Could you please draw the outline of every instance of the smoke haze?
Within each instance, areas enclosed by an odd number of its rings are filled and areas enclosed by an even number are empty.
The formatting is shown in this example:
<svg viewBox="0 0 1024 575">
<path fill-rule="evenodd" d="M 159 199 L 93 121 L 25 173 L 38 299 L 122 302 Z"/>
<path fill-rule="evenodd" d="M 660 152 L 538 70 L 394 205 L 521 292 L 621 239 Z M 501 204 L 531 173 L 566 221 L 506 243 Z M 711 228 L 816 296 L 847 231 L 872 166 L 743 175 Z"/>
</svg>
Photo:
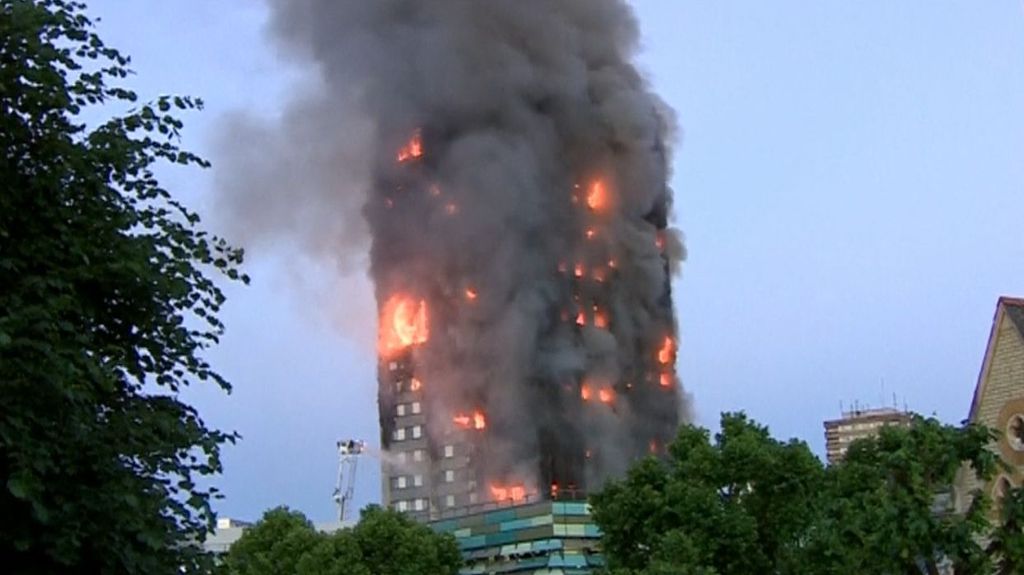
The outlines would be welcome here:
<svg viewBox="0 0 1024 575">
<path fill-rule="evenodd" d="M 263 124 L 239 115 L 225 125 L 219 202 L 232 218 L 234 231 L 250 244 L 292 241 L 308 254 L 332 259 L 347 273 L 369 254 L 369 272 L 383 317 L 381 331 L 403 339 L 416 322 L 387 312 L 389 304 L 403 313 L 424 307 L 430 336 L 405 342 L 424 387 L 431 430 L 450 428 L 453 414 L 485 412 L 486 475 L 495 482 L 520 481 L 535 489 L 557 480 L 595 488 L 638 456 L 662 449 L 689 408 L 674 372 L 676 333 L 668 280 L 685 256 L 683 244 L 667 222 L 672 196 L 667 185 L 673 118 L 633 65 L 639 34 L 634 14 L 623 0 L 272 0 L 271 34 L 290 58 L 315 65 L 316 78 L 298 90 L 278 119 Z M 384 446 L 390 441 L 395 391 L 382 385 L 380 397 Z"/>
</svg>

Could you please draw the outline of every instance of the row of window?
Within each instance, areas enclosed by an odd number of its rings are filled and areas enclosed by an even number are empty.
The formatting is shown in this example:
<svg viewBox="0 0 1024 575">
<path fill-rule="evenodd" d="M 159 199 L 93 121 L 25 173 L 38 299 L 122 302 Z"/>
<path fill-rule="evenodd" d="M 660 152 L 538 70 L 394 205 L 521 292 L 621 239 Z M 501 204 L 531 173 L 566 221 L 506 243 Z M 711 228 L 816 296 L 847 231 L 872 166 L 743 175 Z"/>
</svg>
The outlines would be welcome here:
<svg viewBox="0 0 1024 575">
<path fill-rule="evenodd" d="M 410 414 L 415 415 L 421 413 L 421 404 L 419 401 L 415 401 L 407 404 L 402 403 L 396 406 L 396 415 L 401 417 Z"/>
<path fill-rule="evenodd" d="M 399 500 L 394 503 L 394 507 L 398 512 L 415 511 L 425 511 L 428 506 L 428 500 L 425 498 L 416 498 L 418 499 L 404 500 Z"/>
<path fill-rule="evenodd" d="M 410 487 L 421 487 L 423 484 L 423 474 L 414 474 L 412 475 L 401 475 L 392 477 L 391 481 L 393 489 L 404 489 Z M 455 481 L 456 475 L 455 470 L 445 470 L 443 477 L 444 483 L 451 483 Z"/>
<path fill-rule="evenodd" d="M 415 425 L 407 428 L 396 428 L 393 432 L 393 439 L 396 441 L 402 441 L 408 438 L 417 439 L 421 438 L 423 434 L 423 429 L 421 425 Z"/>
<path fill-rule="evenodd" d="M 409 437 L 413 439 L 419 439 L 422 435 L 422 426 L 417 425 L 409 428 L 398 428 L 393 431 L 393 438 L 397 441 L 401 441 Z M 397 456 L 399 463 L 408 463 L 410 459 L 414 462 L 423 462 L 426 457 L 424 449 L 416 449 L 409 451 L 398 451 Z M 454 445 L 448 444 L 443 446 L 443 458 L 454 458 Z M 407 429 L 411 431 L 406 432 Z"/>
<path fill-rule="evenodd" d="M 394 509 L 400 512 L 413 511 L 424 511 L 428 509 L 429 505 L 428 499 L 424 498 L 415 498 L 417 499 L 401 500 L 395 501 L 393 505 Z M 454 495 L 446 495 L 444 501 L 444 506 L 448 508 L 455 507 L 456 499 Z M 470 494 L 471 503 L 475 503 L 475 494 Z"/>
</svg>

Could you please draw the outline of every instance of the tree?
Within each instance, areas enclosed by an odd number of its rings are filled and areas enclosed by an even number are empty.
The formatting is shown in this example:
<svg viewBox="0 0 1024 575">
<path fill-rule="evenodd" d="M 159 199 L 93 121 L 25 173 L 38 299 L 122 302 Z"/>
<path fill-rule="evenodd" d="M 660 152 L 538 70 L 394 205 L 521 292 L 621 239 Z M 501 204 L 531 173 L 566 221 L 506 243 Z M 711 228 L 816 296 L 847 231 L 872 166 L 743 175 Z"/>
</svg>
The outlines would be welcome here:
<svg viewBox="0 0 1024 575">
<path fill-rule="evenodd" d="M 360 521 L 355 527 L 330 533 L 318 533 L 301 513 L 279 508 L 269 511 L 232 546 L 223 563 L 224 573 L 231 575 L 455 575 L 462 563 L 455 540 L 449 535 L 440 535 L 396 512 L 372 506 L 363 511 Z"/>
<path fill-rule="evenodd" d="M 691 426 L 682 427 L 665 461 L 647 458 L 633 467 L 624 481 L 609 483 L 604 490 L 592 496 L 593 516 L 603 533 L 602 546 L 611 567 L 624 573 L 737 574 L 778 572 L 793 562 L 801 536 L 813 518 L 813 501 L 823 473 L 822 466 L 803 442 L 780 442 L 771 438 L 767 430 L 739 414 L 724 414 L 720 431 L 712 442 L 706 430 Z"/>
<path fill-rule="evenodd" d="M 986 447 L 994 436 L 986 427 L 972 425 L 957 427 L 918 417 L 907 427 L 890 426 L 881 429 L 877 437 L 859 441 L 851 445 L 842 463 L 831 467 L 823 485 L 822 512 L 807 546 L 809 561 L 821 573 L 873 572 L 878 573 L 926 573 L 937 575 L 947 562 L 960 574 L 991 572 L 991 560 L 980 540 L 988 534 L 990 501 L 979 492 L 966 513 L 957 514 L 947 505 L 957 473 L 966 463 L 982 480 L 991 478 L 997 467 L 997 457 Z"/>
<path fill-rule="evenodd" d="M 611 568 L 623 573 L 670 574 L 726 574 L 753 573 L 845 575 L 850 573 L 937 574 L 949 569 L 957 575 L 1000 575 L 1019 572 L 1024 556 L 1024 489 L 1014 489 L 1001 501 L 1000 519 L 992 523 L 991 501 L 981 492 L 973 493 L 973 503 L 964 513 L 954 513 L 948 502 L 957 472 L 970 473 L 983 480 L 990 479 L 1000 464 L 989 446 L 994 434 L 980 425 L 948 426 L 933 419 L 915 418 L 909 427 L 884 427 L 877 436 L 854 442 L 842 462 L 823 470 L 803 443 L 772 440 L 766 429 L 740 415 L 725 414 L 714 444 L 705 429 L 683 427 L 664 462 L 651 458 L 636 464 L 624 481 L 612 483 L 592 498 L 594 517 L 604 533 L 603 545 Z"/>
<path fill-rule="evenodd" d="M 236 437 L 207 427 L 195 409 L 178 399 L 179 390 L 200 379 L 229 390 L 228 383 L 202 358 L 202 351 L 216 342 L 224 327 L 215 317 L 225 298 L 208 273 L 218 269 L 232 279 L 249 280 L 237 270 L 243 254 L 199 229 L 199 218 L 161 187 L 153 171 L 162 163 L 207 167 L 207 162 L 177 146 L 182 123 L 174 113 L 201 108 L 201 100 L 168 96 L 140 106 L 134 93 L 118 84 L 129 75 L 129 60 L 98 38 L 82 3 L 69 0 L 0 0 L 0 176 L 0 409 L 0 558 L 12 572 L 175 573 L 200 571 L 205 559 L 195 543 L 212 527 L 211 488 L 198 488 L 197 479 L 220 471 L 219 445 Z M 85 126 L 84 113 L 94 118 L 111 105 L 134 108 L 91 129 Z"/>
</svg>

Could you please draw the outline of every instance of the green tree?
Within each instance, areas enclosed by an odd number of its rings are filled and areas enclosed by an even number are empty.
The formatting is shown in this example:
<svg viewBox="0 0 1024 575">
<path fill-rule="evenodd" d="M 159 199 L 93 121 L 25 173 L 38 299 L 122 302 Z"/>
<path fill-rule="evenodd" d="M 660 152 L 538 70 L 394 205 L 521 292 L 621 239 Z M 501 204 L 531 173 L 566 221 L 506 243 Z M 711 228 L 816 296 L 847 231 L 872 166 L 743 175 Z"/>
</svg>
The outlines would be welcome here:
<svg viewBox="0 0 1024 575">
<path fill-rule="evenodd" d="M 211 269 L 247 281 L 237 269 L 243 254 L 198 228 L 199 218 L 161 187 L 153 171 L 163 163 L 207 167 L 207 162 L 177 146 L 182 123 L 174 113 L 202 107 L 199 100 L 167 96 L 147 104 L 136 104 L 136 94 L 119 84 L 129 75 L 128 58 L 101 42 L 81 2 L 58 0 L 0 0 L 0 180 L 0 519 L 0 556 L 7 572 L 178 573 L 204 569 L 204 557 L 195 544 L 214 522 L 209 500 L 216 490 L 197 487 L 197 479 L 220 471 L 219 446 L 235 437 L 206 427 L 196 410 L 177 398 L 180 390 L 199 379 L 228 389 L 228 383 L 202 358 L 202 351 L 217 340 L 224 326 L 215 317 L 225 298 L 209 276 Z M 82 118 L 100 116 L 111 105 L 128 111 L 91 129 Z"/>
<path fill-rule="evenodd" d="M 279 507 L 266 512 L 259 522 L 245 531 L 240 539 L 233 544 L 223 563 L 228 572 L 237 575 L 260 575 L 267 574 L 286 575 L 299 573 L 298 566 L 299 559 L 323 543 L 323 538 L 314 528 L 312 524 L 302 513 Z"/>
<path fill-rule="evenodd" d="M 332 533 L 318 533 L 302 514 L 282 508 L 269 511 L 232 546 L 223 563 L 224 573 L 231 575 L 456 575 L 462 562 L 454 538 L 448 535 L 440 535 L 396 512 L 372 506 L 364 510 L 359 523 L 352 528 L 339 530 Z"/>
<path fill-rule="evenodd" d="M 934 419 L 916 418 L 909 427 L 884 427 L 876 437 L 854 442 L 841 463 L 830 468 L 823 485 L 822 512 L 807 545 L 809 563 L 820 573 L 848 573 L 853 572 L 938 574 L 942 565 L 949 562 L 958 574 L 991 572 L 991 559 L 980 540 L 988 535 L 990 500 L 978 493 L 969 509 L 961 514 L 953 513 L 951 497 L 956 474 L 966 465 L 981 479 L 990 479 L 997 468 L 997 458 L 987 447 L 994 436 L 987 428 L 972 425 L 963 427 L 944 425 Z"/>
<path fill-rule="evenodd" d="M 989 446 L 995 435 L 982 426 L 946 426 L 933 419 L 915 418 L 909 427 L 885 427 L 878 436 L 854 442 L 842 463 L 823 470 L 803 443 L 774 441 L 765 429 L 739 415 L 726 415 L 713 444 L 705 430 L 685 426 L 664 461 L 649 459 L 636 464 L 624 481 L 614 482 L 593 497 L 594 515 L 604 534 L 603 545 L 613 572 L 654 574 L 728 574 L 755 573 L 845 575 L 851 573 L 938 574 L 949 568 L 957 575 L 1003 575 L 1019 572 L 1024 558 L 1024 489 L 1014 489 L 1001 501 L 1000 518 L 993 522 L 991 502 L 981 491 L 974 493 L 970 508 L 957 514 L 952 507 L 952 489 L 958 473 L 968 473 L 983 481 L 991 478 L 1000 464 Z"/>
<path fill-rule="evenodd" d="M 593 517 L 604 533 L 602 544 L 611 568 L 626 573 L 735 574 L 785 572 L 794 563 L 800 539 L 814 518 L 814 500 L 823 475 L 822 466 L 803 442 L 780 442 L 770 437 L 767 429 L 752 422 L 741 414 L 725 414 L 713 443 L 707 431 L 690 425 L 681 429 L 665 461 L 648 458 L 638 463 L 623 481 L 610 483 L 603 491 L 592 496 Z"/>
</svg>

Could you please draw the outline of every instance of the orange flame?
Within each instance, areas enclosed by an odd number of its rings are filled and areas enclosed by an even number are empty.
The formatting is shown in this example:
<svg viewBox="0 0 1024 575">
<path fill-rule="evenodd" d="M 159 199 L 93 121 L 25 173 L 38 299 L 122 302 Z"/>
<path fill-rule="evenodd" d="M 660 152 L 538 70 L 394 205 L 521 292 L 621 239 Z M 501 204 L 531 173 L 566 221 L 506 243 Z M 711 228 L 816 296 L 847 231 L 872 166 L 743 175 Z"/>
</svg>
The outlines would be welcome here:
<svg viewBox="0 0 1024 575">
<path fill-rule="evenodd" d="M 426 304 L 424 300 L 417 301 L 412 298 L 394 294 L 385 304 L 380 324 L 380 354 L 389 354 L 402 350 L 410 346 L 425 343 L 428 339 L 429 335 Z"/>
<path fill-rule="evenodd" d="M 581 326 L 585 326 L 586 324 L 586 318 L 584 312 L 581 310 L 578 314 L 575 321 L 577 325 Z"/>
<path fill-rule="evenodd" d="M 574 267 L 574 275 L 578 278 L 582 278 L 585 272 L 585 268 L 583 263 L 577 263 Z"/>
<path fill-rule="evenodd" d="M 603 403 L 610 404 L 614 399 L 614 391 L 609 388 L 602 388 L 599 392 L 599 400 Z"/>
<path fill-rule="evenodd" d="M 551 497 L 552 499 L 556 499 L 558 498 L 559 490 L 559 486 L 557 482 L 553 482 L 551 485 L 550 490 Z"/>
<path fill-rule="evenodd" d="M 591 210 L 598 211 L 602 209 L 606 204 L 607 199 L 604 185 L 601 180 L 596 180 L 591 186 L 586 199 L 587 205 Z"/>
<path fill-rule="evenodd" d="M 472 288 L 465 288 L 465 295 L 468 300 L 472 301 L 478 299 L 478 292 Z"/>
<path fill-rule="evenodd" d="M 671 337 L 666 336 L 663 344 L 658 353 L 658 358 L 659 362 L 666 365 L 670 364 L 674 356 L 675 350 L 675 344 Z"/>
<path fill-rule="evenodd" d="M 652 439 L 649 443 L 649 451 L 652 455 L 653 454 L 657 453 L 658 448 L 658 444 L 656 440 Z"/>
<path fill-rule="evenodd" d="M 509 486 L 504 486 L 497 484 L 490 485 L 490 490 L 493 498 L 497 501 L 505 501 L 510 500 L 514 502 L 525 500 L 525 487 L 521 485 Z"/>
<path fill-rule="evenodd" d="M 580 389 L 580 394 L 583 401 L 588 401 L 591 399 L 592 393 L 591 389 L 589 385 L 583 384 Z"/>
<path fill-rule="evenodd" d="M 585 233 L 587 239 L 590 240 L 594 238 L 596 234 L 595 230 L 591 228 L 588 228 Z"/>
<path fill-rule="evenodd" d="M 672 383 L 672 375 L 668 373 L 662 373 L 660 376 L 660 385 L 663 387 L 671 387 Z"/>
<path fill-rule="evenodd" d="M 656 246 L 659 250 L 663 250 L 665 246 L 665 238 L 663 232 L 659 231 L 660 232 L 656 232 L 655 241 Z"/>
<path fill-rule="evenodd" d="M 598 310 L 595 305 L 594 312 L 594 323 L 595 327 L 603 329 L 608 327 L 608 321 L 606 315 Z"/>
<path fill-rule="evenodd" d="M 385 208 L 390 209 L 394 207 L 394 201 L 390 198 L 385 198 Z"/>
<path fill-rule="evenodd" d="M 471 415 L 463 414 L 459 414 L 453 417 L 453 423 L 464 429 L 470 429 L 481 430 L 486 428 L 486 419 L 484 414 L 480 411 L 476 411 Z"/>
<path fill-rule="evenodd" d="M 608 263 L 608 267 L 615 269 L 617 265 L 616 260 L 614 259 L 609 259 Z"/>
<path fill-rule="evenodd" d="M 594 268 L 592 272 L 592 277 L 596 282 L 601 283 L 605 281 L 607 274 L 606 270 L 602 268 Z"/>
<path fill-rule="evenodd" d="M 421 132 L 418 128 L 407 143 L 398 151 L 397 156 L 398 162 L 405 162 L 405 161 L 421 157 L 423 153 Z"/>
<path fill-rule="evenodd" d="M 458 208 L 457 204 L 449 202 L 445 206 L 445 213 L 450 216 L 452 216 L 458 213 Z"/>
<path fill-rule="evenodd" d="M 410 386 L 410 391 L 419 391 L 422 387 L 422 381 L 415 377 L 411 379 Z"/>
</svg>

